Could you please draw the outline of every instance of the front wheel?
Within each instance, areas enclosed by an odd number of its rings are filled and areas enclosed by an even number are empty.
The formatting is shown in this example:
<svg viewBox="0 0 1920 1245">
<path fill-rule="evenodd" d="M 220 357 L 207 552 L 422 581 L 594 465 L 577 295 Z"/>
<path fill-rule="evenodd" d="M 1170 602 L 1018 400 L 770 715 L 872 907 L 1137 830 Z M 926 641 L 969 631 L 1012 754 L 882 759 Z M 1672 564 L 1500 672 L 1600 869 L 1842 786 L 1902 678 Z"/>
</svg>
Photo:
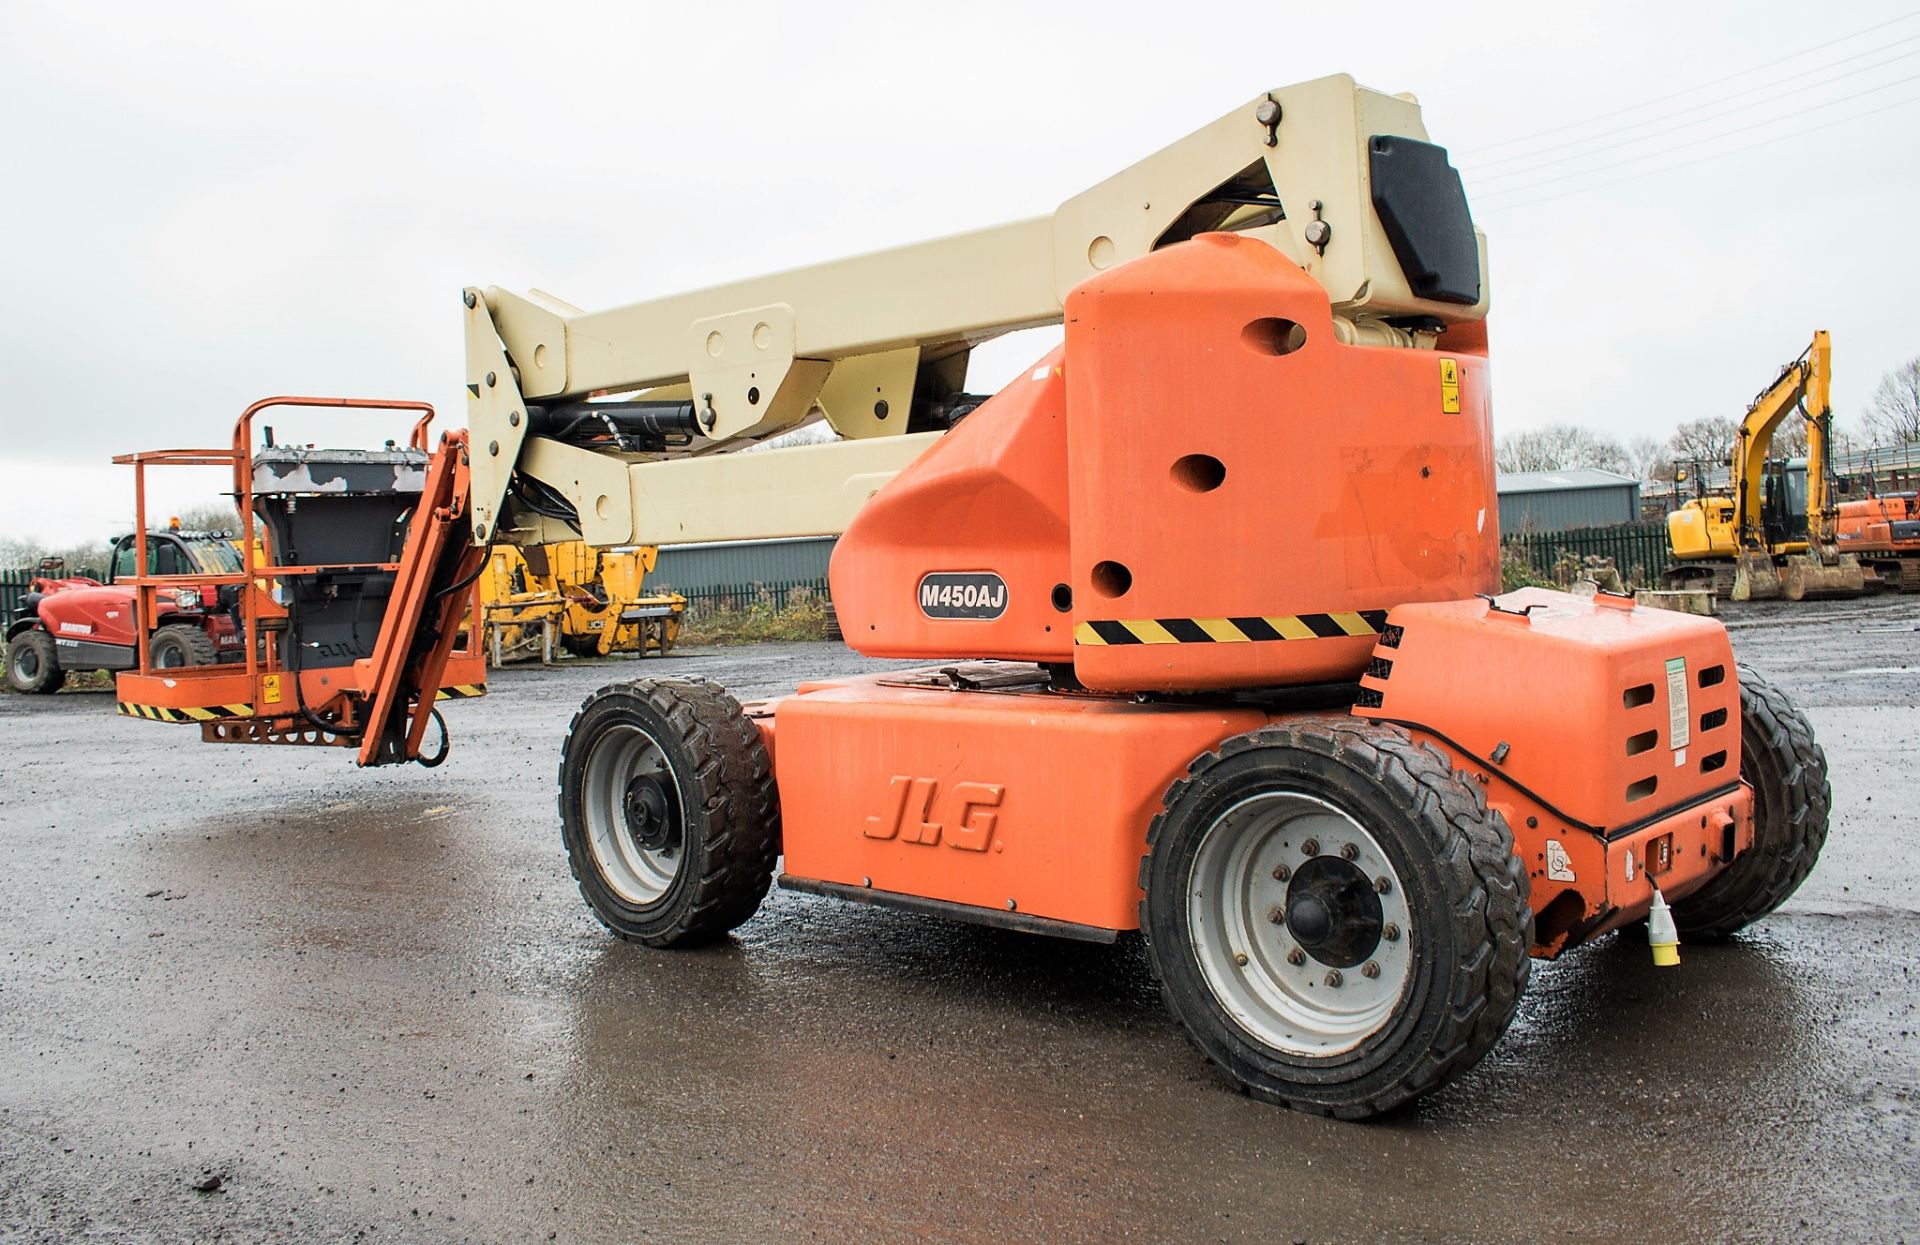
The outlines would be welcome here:
<svg viewBox="0 0 1920 1245">
<path fill-rule="evenodd" d="M 559 811 L 571 869 L 589 906 L 609 929 L 623 939 L 663 948 L 713 939 L 751 918 L 769 889 L 780 842 L 779 812 L 769 756 L 757 727 L 724 688 L 704 680 L 641 680 L 605 686 L 587 699 L 572 722 L 563 747 L 559 778 Z"/>
<path fill-rule="evenodd" d="M 51 634 L 35 626 L 16 635 L 8 645 L 6 674 L 8 683 L 15 691 L 34 694 L 48 694 L 58 691 L 65 681 L 65 673 L 59 666 L 56 646 Z"/>
<path fill-rule="evenodd" d="M 1508 1027 L 1528 976 L 1533 929 L 1526 877 L 1503 819 L 1488 810 L 1477 785 L 1457 775 L 1444 755 L 1395 728 L 1348 720 L 1311 719 L 1236 736 L 1193 763 L 1152 824 L 1142 871 L 1142 925 L 1166 1001 L 1199 1049 L 1253 1096 L 1299 1109 L 1348 1118 L 1368 1117 L 1408 1102 L 1476 1063 Z"/>
<path fill-rule="evenodd" d="M 1810 722 L 1782 690 L 1747 665 L 1737 666 L 1741 703 L 1741 779 L 1753 788 L 1754 845 L 1696 892 L 1673 904 L 1673 916 L 1683 938 L 1708 941 L 1724 938 L 1779 907 L 1810 874 L 1827 837 L 1831 796 L 1825 754 L 1814 738 Z"/>
<path fill-rule="evenodd" d="M 148 649 L 150 666 L 155 669 L 170 669 L 217 664 L 217 656 L 214 644 L 203 628 L 194 624 L 176 623 L 160 627 L 150 637 Z"/>
</svg>

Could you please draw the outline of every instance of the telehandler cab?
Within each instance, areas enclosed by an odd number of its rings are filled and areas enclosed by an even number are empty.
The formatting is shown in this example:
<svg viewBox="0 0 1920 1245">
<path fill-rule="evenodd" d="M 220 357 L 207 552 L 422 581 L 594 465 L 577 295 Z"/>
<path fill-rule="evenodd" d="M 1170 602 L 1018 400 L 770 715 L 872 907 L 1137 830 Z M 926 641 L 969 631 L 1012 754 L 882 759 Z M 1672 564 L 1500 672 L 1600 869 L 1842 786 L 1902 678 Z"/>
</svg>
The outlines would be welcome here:
<svg viewBox="0 0 1920 1245">
<path fill-rule="evenodd" d="M 453 630 L 417 621 L 476 571 L 488 543 L 704 541 L 844 532 L 830 568 L 834 604 L 850 646 L 871 656 L 927 659 L 925 668 L 805 683 L 791 696 L 747 706 L 707 679 L 642 678 L 602 687 L 574 717 L 560 761 L 558 812 L 574 873 L 591 908 L 618 937 L 664 948 L 716 938 L 750 918 L 775 880 L 790 888 L 1068 938 L 1107 941 L 1142 932 L 1169 1006 L 1199 1047 L 1244 1091 L 1301 1109 L 1357 1119 L 1409 1102 L 1477 1062 L 1510 1024 L 1531 963 L 1649 917 L 1664 960 L 1671 937 L 1721 938 L 1777 907 L 1810 871 L 1827 831 L 1826 763 L 1801 713 L 1734 655 L 1717 621 L 1537 589 L 1501 595 L 1490 420 L 1485 249 L 1445 150 L 1429 142 L 1416 103 L 1334 77 L 1266 93 L 1035 220 L 610 311 L 586 313 L 544 296 L 466 289 L 468 431 L 443 437 L 430 468 L 454 486 L 414 514 L 380 636 L 430 637 L 375 651 L 368 679 L 433 662 Z M 1064 321 L 1065 342 L 989 398 L 963 391 L 969 350 L 997 333 Z M 732 453 L 822 417 L 838 442 Z M 418 735 L 360 757 L 364 764 L 408 758 Z M 454 515 L 468 539 L 440 539 Z"/>
</svg>

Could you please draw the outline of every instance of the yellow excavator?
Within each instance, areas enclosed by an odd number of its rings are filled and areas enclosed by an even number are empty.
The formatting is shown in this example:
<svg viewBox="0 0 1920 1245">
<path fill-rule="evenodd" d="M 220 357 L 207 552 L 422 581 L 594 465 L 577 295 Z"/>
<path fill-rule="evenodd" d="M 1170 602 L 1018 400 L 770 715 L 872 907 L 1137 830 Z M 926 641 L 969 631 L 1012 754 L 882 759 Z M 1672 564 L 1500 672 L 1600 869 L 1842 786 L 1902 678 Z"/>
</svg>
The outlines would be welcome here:
<svg viewBox="0 0 1920 1245">
<path fill-rule="evenodd" d="M 1831 349 L 1829 333 L 1821 329 L 1806 350 L 1749 404 L 1730 458 L 1730 495 L 1702 496 L 1667 514 L 1667 527 L 1672 563 L 1663 575 L 1667 588 L 1707 590 L 1736 601 L 1785 597 L 1791 600 L 1856 596 L 1865 592 L 1865 575 L 1854 555 L 1837 552 L 1834 527 L 1837 512 L 1829 470 Z M 1807 419 L 1808 454 L 1805 460 L 1772 459 L 1768 455 L 1775 430 L 1794 412 Z"/>
<path fill-rule="evenodd" d="M 621 652 L 667 654 L 678 636 L 687 601 L 682 595 L 643 592 L 643 579 L 658 564 L 656 546 L 602 551 L 577 540 L 522 547 L 499 545 L 492 548 L 479 584 L 486 652 L 494 665 L 538 656 L 544 663 L 554 660 L 556 645 L 578 656 L 605 656 Z"/>
</svg>

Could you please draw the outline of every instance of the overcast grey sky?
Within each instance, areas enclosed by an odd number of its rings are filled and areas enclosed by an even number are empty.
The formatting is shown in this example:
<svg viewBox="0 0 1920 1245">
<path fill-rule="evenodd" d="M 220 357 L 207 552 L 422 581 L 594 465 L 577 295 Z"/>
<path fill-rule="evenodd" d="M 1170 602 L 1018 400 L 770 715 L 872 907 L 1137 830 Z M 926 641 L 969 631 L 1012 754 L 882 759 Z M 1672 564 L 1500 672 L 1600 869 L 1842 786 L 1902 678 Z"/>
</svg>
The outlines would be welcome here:
<svg viewBox="0 0 1920 1245">
<path fill-rule="evenodd" d="M 132 474 L 105 461 L 130 449 L 222 443 L 245 403 L 274 392 L 421 397 L 460 417 L 459 289 L 466 284 L 539 287 L 589 309 L 1050 211 L 1067 197 L 1266 88 L 1345 70 L 1369 86 L 1419 95 L 1432 137 L 1455 152 L 1491 250 L 1496 428 L 1502 431 L 1569 419 L 1627 438 L 1703 414 L 1734 414 L 1820 326 L 1834 331 L 1836 410 L 1853 419 L 1883 373 L 1919 351 L 1912 224 L 1920 207 L 1920 19 L 1904 0 L 1820 6 L 1789 3 L 1354 5 L 999 4 L 83 4 L 13 0 L 0 6 L 0 370 L 4 388 L 0 534 L 67 542 L 126 522 Z M 1530 139 L 1529 135 L 1728 78 L 1645 109 Z M 217 484 L 199 476 L 160 498 L 209 498 Z"/>
</svg>

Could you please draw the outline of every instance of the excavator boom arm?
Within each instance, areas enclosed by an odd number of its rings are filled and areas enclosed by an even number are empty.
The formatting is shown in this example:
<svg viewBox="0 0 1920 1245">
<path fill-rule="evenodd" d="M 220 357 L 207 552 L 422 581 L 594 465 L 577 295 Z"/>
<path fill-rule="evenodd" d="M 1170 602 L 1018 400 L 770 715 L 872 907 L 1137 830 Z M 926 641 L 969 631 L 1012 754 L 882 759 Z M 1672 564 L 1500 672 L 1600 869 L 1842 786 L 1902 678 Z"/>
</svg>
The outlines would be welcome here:
<svg viewBox="0 0 1920 1245">
<path fill-rule="evenodd" d="M 1808 421 L 1808 531 L 1813 538 L 1831 525 L 1827 476 L 1829 462 L 1831 350 L 1829 332 L 1819 329 L 1805 352 L 1781 371 L 1775 382 L 1754 399 L 1741 423 L 1733 452 L 1731 485 L 1736 504 L 1735 526 L 1740 545 L 1748 550 L 1768 547 L 1763 511 L 1766 465 L 1775 431 L 1794 412 L 1803 411 Z"/>
</svg>

